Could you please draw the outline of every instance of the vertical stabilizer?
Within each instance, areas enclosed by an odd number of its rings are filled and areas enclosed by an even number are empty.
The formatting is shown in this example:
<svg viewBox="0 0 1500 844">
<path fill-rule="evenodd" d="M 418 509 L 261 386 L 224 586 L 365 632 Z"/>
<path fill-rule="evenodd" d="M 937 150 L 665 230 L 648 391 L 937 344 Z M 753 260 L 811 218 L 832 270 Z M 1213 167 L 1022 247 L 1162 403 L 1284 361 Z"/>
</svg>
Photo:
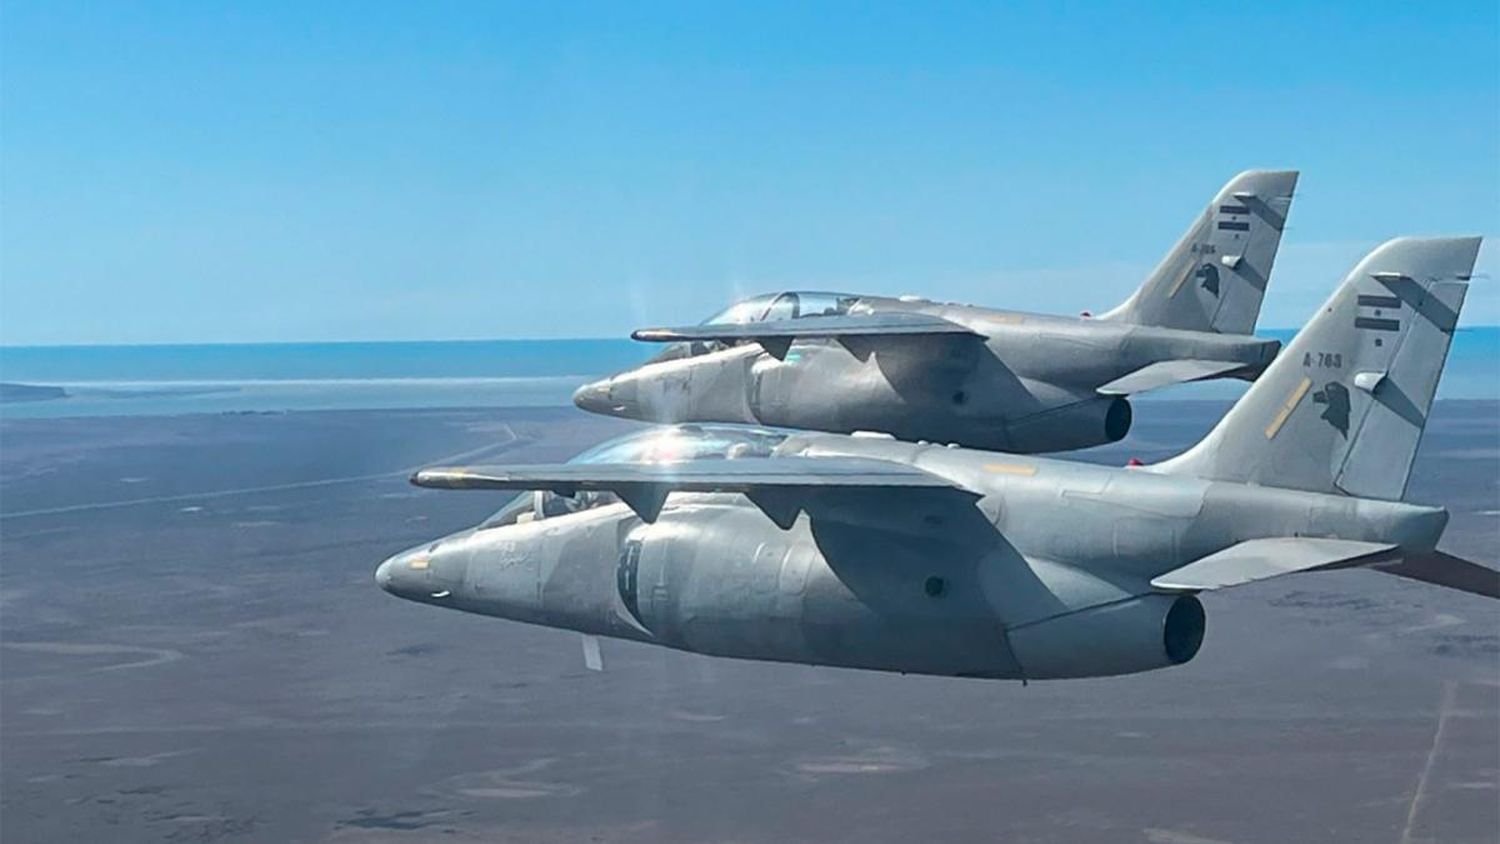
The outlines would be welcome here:
<svg viewBox="0 0 1500 844">
<path fill-rule="evenodd" d="M 1181 455 L 1152 468 L 1157 471 L 1294 489 L 1390 500 L 1402 498 L 1467 289 L 1481 238 L 1402 238 L 1386 242 L 1363 259 L 1330 298 L 1203 441 Z"/>
<path fill-rule="evenodd" d="M 1231 334 L 1250 334 L 1254 330 L 1292 200 L 1299 172 L 1287 170 L 1252 170 L 1241 173 L 1225 185 L 1140 288 L 1125 302 L 1100 318 L 1170 328 Z"/>
</svg>

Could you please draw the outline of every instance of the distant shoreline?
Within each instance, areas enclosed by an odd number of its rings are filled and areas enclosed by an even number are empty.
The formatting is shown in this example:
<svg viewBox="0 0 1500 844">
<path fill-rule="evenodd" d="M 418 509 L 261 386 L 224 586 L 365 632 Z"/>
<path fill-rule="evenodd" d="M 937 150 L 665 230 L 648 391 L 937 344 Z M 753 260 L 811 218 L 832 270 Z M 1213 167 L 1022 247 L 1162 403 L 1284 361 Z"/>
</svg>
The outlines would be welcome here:
<svg viewBox="0 0 1500 844">
<path fill-rule="evenodd" d="M 574 389 L 589 381 L 639 366 L 660 350 L 657 345 L 619 339 L 380 342 L 106 346 L 0 347 L 0 380 L 11 386 L 0 397 L 0 413 L 9 418 L 84 416 L 170 416 L 198 413 L 415 408 L 569 406 Z M 1496 362 L 1500 357 L 1500 325 L 1460 329 L 1454 339 L 1438 394 L 1440 398 L 1500 399 Z M 1141 404 L 1194 399 L 1232 400 L 1246 389 L 1244 382 L 1210 381 L 1140 396 Z M 1283 340 L 1292 332 L 1267 331 L 1260 335 Z"/>
<path fill-rule="evenodd" d="M 69 398 L 69 393 L 63 388 L 58 386 L 29 384 L 6 382 L 0 382 L 0 403 L 52 401 Z"/>
<path fill-rule="evenodd" d="M 576 409 L 571 403 L 546 404 L 394 406 L 296 408 L 292 409 L 196 410 L 176 412 L 107 414 L 103 413 L 75 414 L 17 415 L 0 413 L 0 425 L 47 423 L 84 424 L 114 420 L 180 419 L 194 417 L 205 419 L 262 416 L 268 417 L 322 415 L 336 416 L 361 415 L 463 414 L 480 413 L 500 416 L 518 413 L 549 413 L 566 412 L 592 416 L 585 411 Z M 1147 406 L 1169 404 L 1200 408 L 1205 407 L 1226 408 L 1234 402 L 1234 398 L 1191 396 L 1147 399 Z M 1500 398 L 1437 398 L 1434 405 L 1494 406 L 1500 412 Z"/>
</svg>

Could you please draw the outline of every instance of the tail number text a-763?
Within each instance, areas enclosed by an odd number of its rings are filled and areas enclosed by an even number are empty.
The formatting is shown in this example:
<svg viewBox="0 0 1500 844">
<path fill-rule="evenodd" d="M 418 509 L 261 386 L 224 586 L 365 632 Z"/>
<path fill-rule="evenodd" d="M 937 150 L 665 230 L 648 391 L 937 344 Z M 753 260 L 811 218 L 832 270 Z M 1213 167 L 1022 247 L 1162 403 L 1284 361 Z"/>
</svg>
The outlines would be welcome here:
<svg viewBox="0 0 1500 844">
<path fill-rule="evenodd" d="M 1311 368 L 1325 368 L 1342 369 L 1342 353 L 1336 352 L 1310 352 L 1304 354 L 1304 367 Z"/>
</svg>

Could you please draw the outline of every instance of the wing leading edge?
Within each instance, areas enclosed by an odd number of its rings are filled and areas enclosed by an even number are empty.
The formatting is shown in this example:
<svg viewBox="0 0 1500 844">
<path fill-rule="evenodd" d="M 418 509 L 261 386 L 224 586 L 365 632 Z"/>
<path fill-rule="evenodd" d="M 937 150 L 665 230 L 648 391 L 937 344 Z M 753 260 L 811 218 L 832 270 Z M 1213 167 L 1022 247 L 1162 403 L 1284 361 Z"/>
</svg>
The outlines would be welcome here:
<svg viewBox="0 0 1500 844">
<path fill-rule="evenodd" d="M 960 324 L 939 317 L 916 313 L 889 313 L 816 316 L 768 321 L 638 329 L 632 333 L 631 338 L 645 342 L 722 341 L 756 341 L 777 359 L 784 358 L 791 343 L 798 339 L 828 338 L 866 343 L 884 338 L 908 338 L 924 336 L 939 338 L 981 338 L 980 334 Z"/>
<path fill-rule="evenodd" d="M 808 496 L 823 492 L 865 490 L 954 490 L 962 488 L 945 479 L 906 464 L 873 459 L 784 456 L 763 458 L 690 460 L 653 463 L 576 463 L 505 466 L 435 467 L 418 470 L 410 479 L 415 486 L 440 489 L 547 490 L 570 496 L 581 489 L 614 492 L 645 521 L 654 522 L 671 491 L 743 493 L 783 528 L 790 527 Z"/>
</svg>

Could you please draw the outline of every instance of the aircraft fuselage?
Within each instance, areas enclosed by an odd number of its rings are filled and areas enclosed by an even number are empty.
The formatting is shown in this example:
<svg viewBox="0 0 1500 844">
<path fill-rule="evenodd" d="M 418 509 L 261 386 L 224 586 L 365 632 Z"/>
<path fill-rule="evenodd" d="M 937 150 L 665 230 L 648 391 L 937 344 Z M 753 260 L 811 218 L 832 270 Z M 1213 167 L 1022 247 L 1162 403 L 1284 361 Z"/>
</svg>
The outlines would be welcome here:
<svg viewBox="0 0 1500 844">
<path fill-rule="evenodd" d="M 1238 542 L 1264 536 L 1334 536 L 1431 548 L 1446 522 L 1446 511 L 1412 505 L 1163 476 L 1144 469 L 1124 469 L 839 435 L 801 434 L 788 439 L 780 454 L 869 456 L 911 464 L 970 490 L 876 491 L 809 504 L 787 531 L 738 493 L 674 493 L 653 524 L 620 503 L 501 527 L 471 529 L 394 557 L 380 568 L 381 585 L 401 597 L 476 613 L 721 656 L 943 675 L 1025 679 L 1111 675 L 1164 667 L 1191 659 L 1203 633 L 1203 612 L 1195 597 L 1151 588 L 1151 578 Z"/>
<path fill-rule="evenodd" d="M 1251 379 L 1272 360 L 1280 343 L 1244 336 L 1160 328 L 1103 320 L 1063 318 L 956 305 L 864 298 L 860 305 L 876 312 L 905 311 L 937 316 L 971 329 L 976 335 L 923 335 L 866 343 L 857 338 L 798 340 L 780 359 L 753 342 L 718 348 L 685 349 L 581 389 L 574 400 L 586 410 L 645 421 L 751 423 L 837 432 L 882 431 L 903 439 L 950 443 L 1017 453 L 1071 450 L 1120 440 L 1129 431 L 1132 411 L 1124 395 L 1100 393 L 1100 387 L 1153 364 L 1184 360 L 1205 360 L 1239 364 L 1225 375 Z"/>
</svg>

